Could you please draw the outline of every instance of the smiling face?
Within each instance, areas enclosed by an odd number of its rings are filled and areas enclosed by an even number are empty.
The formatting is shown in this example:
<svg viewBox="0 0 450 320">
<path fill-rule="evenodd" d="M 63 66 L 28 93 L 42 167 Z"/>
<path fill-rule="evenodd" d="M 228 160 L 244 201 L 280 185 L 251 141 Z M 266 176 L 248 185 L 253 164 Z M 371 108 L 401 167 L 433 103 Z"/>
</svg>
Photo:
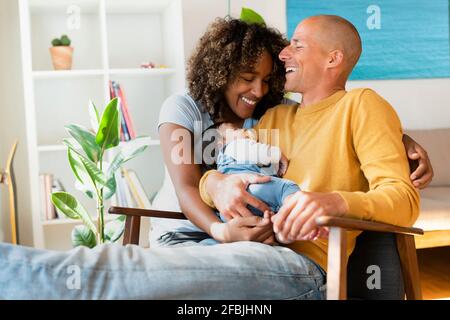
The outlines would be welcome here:
<svg viewBox="0 0 450 320">
<path fill-rule="evenodd" d="M 260 57 L 255 64 L 252 70 L 244 71 L 236 76 L 235 80 L 225 89 L 225 96 L 227 103 L 231 110 L 238 118 L 243 119 L 251 117 L 258 103 L 269 91 L 269 81 L 273 67 L 273 61 L 270 55 L 267 51 L 263 51 Z"/>
<path fill-rule="evenodd" d="M 316 26 L 308 19 L 298 25 L 293 35 L 289 45 L 282 50 L 279 55 L 280 60 L 284 62 L 286 70 L 286 76 L 285 91 L 303 93 L 309 89 L 316 87 L 324 76 L 328 53 L 323 47 L 315 36 L 320 33 Z"/>
</svg>

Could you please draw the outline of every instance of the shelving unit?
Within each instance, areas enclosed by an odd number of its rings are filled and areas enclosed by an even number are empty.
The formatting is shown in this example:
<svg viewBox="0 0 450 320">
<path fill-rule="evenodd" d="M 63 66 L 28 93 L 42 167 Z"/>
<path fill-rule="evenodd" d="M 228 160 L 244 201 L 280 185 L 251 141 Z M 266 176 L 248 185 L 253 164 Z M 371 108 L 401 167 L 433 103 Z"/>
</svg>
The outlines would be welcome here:
<svg viewBox="0 0 450 320">
<path fill-rule="evenodd" d="M 88 100 L 92 100 L 101 111 L 109 100 L 109 80 L 120 82 L 126 96 L 134 126 L 138 136 L 148 136 L 149 148 L 137 158 L 130 161 L 126 166 L 136 171 L 148 196 L 159 190 L 164 178 L 164 166 L 157 131 L 158 114 L 163 101 L 170 95 L 184 90 L 184 59 L 181 0 L 19 0 L 24 87 L 27 129 L 27 149 L 29 160 L 31 190 L 39 190 L 39 173 L 51 173 L 61 180 L 67 191 L 75 195 L 87 210 L 95 215 L 95 202 L 74 188 L 74 176 L 67 162 L 66 147 L 60 142 L 68 136 L 63 125 L 74 123 L 89 127 Z M 70 249 L 70 233 L 72 226 L 80 222 L 65 219 L 46 221 L 40 211 L 41 201 L 39 191 L 29 195 L 32 205 L 34 247 L 61 250 Z M 74 51 L 72 70 L 58 71 L 53 70 L 49 50 L 51 40 L 65 33 L 71 38 Z M 140 68 L 140 64 L 150 62 L 166 67 L 150 69 Z M 78 28 L 69 28 L 74 20 L 79 18 Z"/>
</svg>

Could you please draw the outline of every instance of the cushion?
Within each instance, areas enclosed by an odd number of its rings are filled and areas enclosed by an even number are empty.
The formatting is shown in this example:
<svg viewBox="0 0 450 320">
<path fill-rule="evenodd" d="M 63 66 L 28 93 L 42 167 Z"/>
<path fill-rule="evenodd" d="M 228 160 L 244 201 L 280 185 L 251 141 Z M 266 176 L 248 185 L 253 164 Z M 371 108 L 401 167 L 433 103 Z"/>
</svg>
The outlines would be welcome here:
<svg viewBox="0 0 450 320">
<path fill-rule="evenodd" d="M 444 129 L 412 130 L 405 130 L 405 133 L 417 141 L 420 145 L 426 149 L 432 164 L 434 171 L 434 177 L 430 185 L 433 186 L 450 186 L 450 172 L 449 168 L 450 160 L 450 128 L 446 128 Z"/>
<path fill-rule="evenodd" d="M 420 207 L 420 214 L 417 220 L 414 225 L 414 227 L 420 228 L 426 231 L 446 230 L 450 230 L 450 203 L 426 198 L 422 198 Z"/>
<path fill-rule="evenodd" d="M 435 200 L 446 202 L 450 204 L 450 187 L 435 187 L 431 186 L 426 188 L 422 190 L 420 190 L 420 194 L 421 198 L 425 198 Z"/>
<path fill-rule="evenodd" d="M 201 232 L 203 231 L 187 220 L 159 218 L 151 218 L 151 226 L 149 236 L 150 247 L 155 247 L 159 246 L 159 237 L 165 233 L 171 231 L 188 231 Z M 181 211 L 176 194 L 176 192 L 167 169 L 165 167 L 165 175 L 163 185 L 153 200 L 152 205 L 152 209 L 158 210 L 179 212 Z"/>
</svg>

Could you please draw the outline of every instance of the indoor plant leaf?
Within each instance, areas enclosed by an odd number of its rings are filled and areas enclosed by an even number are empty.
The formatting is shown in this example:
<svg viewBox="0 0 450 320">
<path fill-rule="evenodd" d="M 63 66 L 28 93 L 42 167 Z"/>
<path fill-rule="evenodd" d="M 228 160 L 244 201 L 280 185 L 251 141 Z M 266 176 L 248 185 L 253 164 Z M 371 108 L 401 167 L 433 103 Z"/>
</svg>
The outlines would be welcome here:
<svg viewBox="0 0 450 320">
<path fill-rule="evenodd" d="M 76 124 L 66 125 L 65 127 L 68 133 L 74 138 L 84 151 L 88 158 L 95 163 L 98 163 L 99 157 L 101 151 L 100 147 L 96 144 L 96 136 L 85 128 Z"/>
<path fill-rule="evenodd" d="M 95 234 L 97 234 L 96 226 L 93 222 L 91 217 L 80 203 L 76 199 L 75 197 L 66 192 L 56 192 L 52 194 L 51 199 L 54 205 L 62 212 L 68 217 L 72 219 L 81 219 L 91 231 Z"/>
<path fill-rule="evenodd" d="M 115 194 L 117 187 L 115 176 L 111 177 L 113 178 L 108 179 L 108 180 L 104 187 L 104 199 L 106 200 L 110 198 Z"/>
<path fill-rule="evenodd" d="M 260 15 L 253 10 L 248 8 L 243 7 L 241 11 L 240 20 L 244 21 L 250 24 L 254 23 L 258 24 L 265 25 L 265 22 L 261 15 Z"/>
<path fill-rule="evenodd" d="M 79 159 L 79 158 L 74 155 L 74 148 L 73 150 L 70 146 L 67 151 L 68 159 L 69 163 L 72 170 L 77 179 L 83 184 L 85 180 L 86 182 L 87 174 L 85 171 L 84 166 Z"/>
<path fill-rule="evenodd" d="M 99 114 L 97 109 L 92 100 L 89 99 L 88 105 L 88 109 L 90 118 L 90 122 L 91 126 L 95 133 L 99 132 L 98 131 L 100 120 Z"/>
<path fill-rule="evenodd" d="M 89 248 L 91 248 L 95 247 L 97 243 L 95 234 L 87 227 L 84 225 L 78 225 L 73 228 L 71 236 L 72 240 L 73 247 L 81 246 L 85 246 Z"/>
<path fill-rule="evenodd" d="M 124 144 L 120 151 L 116 155 L 110 165 L 107 172 L 107 176 L 109 179 L 113 177 L 118 168 L 126 162 L 132 159 L 144 151 L 145 151 L 148 146 L 149 137 L 138 137 L 138 138 L 131 140 Z"/>
<path fill-rule="evenodd" d="M 125 216 L 119 216 L 118 218 L 112 221 L 108 222 L 105 226 L 105 238 L 111 242 L 115 242 L 116 241 L 121 237 L 124 232 L 125 228 Z"/>
<path fill-rule="evenodd" d="M 88 196 L 89 198 L 94 199 L 95 194 L 96 196 L 96 192 L 92 187 L 92 186 L 88 184 L 84 184 L 79 181 L 80 180 L 75 180 L 75 188 Z"/>
<path fill-rule="evenodd" d="M 100 147 L 102 151 L 115 147 L 119 144 L 120 140 L 120 116 L 118 108 L 118 98 L 113 98 L 106 107 L 104 111 L 100 122 L 98 131 L 96 137 L 96 144 Z"/>
<path fill-rule="evenodd" d="M 147 149 L 148 145 L 148 137 L 140 137 L 127 142 L 116 155 L 111 163 L 108 168 L 107 173 L 108 180 L 105 186 L 107 189 L 104 196 L 106 200 L 113 196 L 116 190 L 116 185 L 115 172 L 126 162 L 132 159 Z"/>
<path fill-rule="evenodd" d="M 107 182 L 105 175 L 94 163 L 78 151 L 69 147 L 68 154 L 70 164 L 74 173 L 81 183 L 86 184 L 88 180 L 92 183 L 93 187 L 96 189 L 102 188 Z"/>
</svg>

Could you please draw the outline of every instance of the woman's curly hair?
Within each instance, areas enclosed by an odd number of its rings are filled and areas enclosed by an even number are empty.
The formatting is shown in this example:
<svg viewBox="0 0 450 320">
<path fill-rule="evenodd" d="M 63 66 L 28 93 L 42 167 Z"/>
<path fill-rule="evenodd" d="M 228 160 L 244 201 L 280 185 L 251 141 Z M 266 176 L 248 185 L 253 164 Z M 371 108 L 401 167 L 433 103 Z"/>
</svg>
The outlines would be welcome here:
<svg viewBox="0 0 450 320">
<path fill-rule="evenodd" d="M 269 83 L 269 91 L 258 104 L 253 115 L 258 120 L 265 112 L 269 108 L 279 104 L 282 99 L 285 80 L 285 71 L 283 63 L 279 60 L 278 55 L 288 42 L 279 31 L 256 23 L 250 24 L 238 19 L 227 19 L 217 18 L 209 27 L 207 31 L 201 38 L 195 51 L 188 61 L 187 76 L 188 86 L 190 94 L 194 100 L 199 101 L 210 115 L 214 121 L 223 116 L 225 110 L 229 109 L 225 96 L 225 90 L 237 77 L 244 70 L 251 70 L 257 62 L 264 50 L 269 53 L 273 61 L 273 68 Z"/>
</svg>

